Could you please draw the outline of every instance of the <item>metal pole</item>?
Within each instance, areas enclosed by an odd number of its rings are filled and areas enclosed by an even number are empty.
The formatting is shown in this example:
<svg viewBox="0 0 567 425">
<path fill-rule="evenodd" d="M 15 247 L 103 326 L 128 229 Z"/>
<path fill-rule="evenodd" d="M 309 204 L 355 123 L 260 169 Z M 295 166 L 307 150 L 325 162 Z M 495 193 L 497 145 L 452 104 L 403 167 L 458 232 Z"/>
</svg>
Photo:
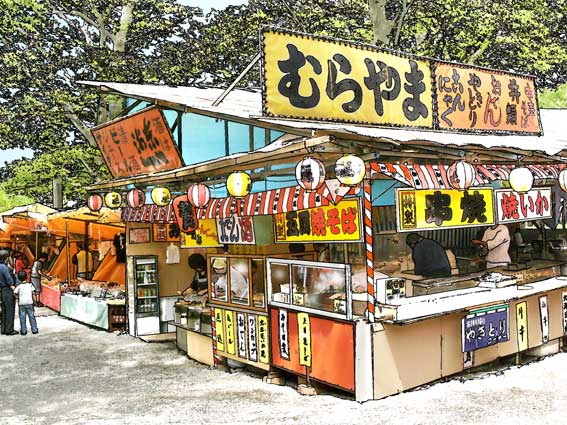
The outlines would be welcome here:
<svg viewBox="0 0 567 425">
<path fill-rule="evenodd" d="M 69 230 L 69 223 L 67 219 L 65 223 L 66 227 L 66 257 L 67 281 L 68 285 L 70 286 L 71 279 L 70 266 L 70 251 Z"/>
<path fill-rule="evenodd" d="M 219 105 L 225 98 L 234 88 L 238 83 L 261 58 L 261 53 L 258 53 L 252 60 L 238 77 L 234 81 L 215 101 L 215 102 L 211 105 L 215 107 Z"/>
</svg>

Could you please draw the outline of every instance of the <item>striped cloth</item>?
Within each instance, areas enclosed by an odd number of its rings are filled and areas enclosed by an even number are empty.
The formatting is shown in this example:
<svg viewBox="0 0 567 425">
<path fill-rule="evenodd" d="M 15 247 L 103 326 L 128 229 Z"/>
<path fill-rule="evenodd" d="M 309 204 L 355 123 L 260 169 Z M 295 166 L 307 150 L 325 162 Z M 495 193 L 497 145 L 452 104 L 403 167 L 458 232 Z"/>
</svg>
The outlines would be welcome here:
<svg viewBox="0 0 567 425">
<path fill-rule="evenodd" d="M 449 165 L 437 164 L 439 165 L 423 165 L 415 164 L 409 165 L 386 163 L 370 162 L 371 177 L 379 173 L 399 181 L 404 184 L 419 189 L 451 189 L 448 179 L 447 172 Z M 515 165 L 499 165 L 474 165 L 476 172 L 476 177 L 474 186 L 481 186 L 489 184 L 496 180 L 508 180 L 510 171 L 516 167 Z M 565 168 L 567 164 L 527 164 L 522 166 L 529 168 L 536 179 L 557 179 L 561 170 Z"/>
</svg>

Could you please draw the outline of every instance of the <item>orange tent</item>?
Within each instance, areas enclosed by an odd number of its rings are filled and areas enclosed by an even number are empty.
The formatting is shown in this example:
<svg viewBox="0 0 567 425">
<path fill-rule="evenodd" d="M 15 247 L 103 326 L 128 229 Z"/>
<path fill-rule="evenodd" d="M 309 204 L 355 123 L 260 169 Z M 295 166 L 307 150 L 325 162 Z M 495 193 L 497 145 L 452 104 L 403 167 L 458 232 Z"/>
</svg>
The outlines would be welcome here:
<svg viewBox="0 0 567 425">
<path fill-rule="evenodd" d="M 125 263 L 117 263 L 116 259 L 117 257 L 109 252 L 104 258 L 102 262 L 99 266 L 94 274 L 93 280 L 97 281 L 101 281 L 114 282 L 119 283 L 122 288 L 125 288 Z"/>
</svg>

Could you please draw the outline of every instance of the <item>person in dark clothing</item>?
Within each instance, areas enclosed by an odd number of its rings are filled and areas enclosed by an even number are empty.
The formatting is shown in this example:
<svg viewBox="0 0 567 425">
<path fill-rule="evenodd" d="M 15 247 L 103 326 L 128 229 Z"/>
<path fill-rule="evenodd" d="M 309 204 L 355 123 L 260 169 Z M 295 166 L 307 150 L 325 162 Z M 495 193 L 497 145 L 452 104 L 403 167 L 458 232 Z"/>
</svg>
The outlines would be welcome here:
<svg viewBox="0 0 567 425">
<path fill-rule="evenodd" d="M 19 333 L 14 330 L 15 302 L 14 290 L 15 286 L 15 279 L 6 263 L 9 256 L 9 252 L 5 250 L 0 250 L 0 286 L 1 302 L 2 308 L 0 333 L 6 335 L 15 335 Z"/>
<path fill-rule="evenodd" d="M 406 244 L 412 248 L 412 257 L 415 267 L 415 274 L 421 275 L 425 277 L 441 277 L 450 276 L 451 270 L 448 258 L 444 247 L 436 241 L 423 237 L 416 233 L 410 233 L 406 238 Z"/>
</svg>

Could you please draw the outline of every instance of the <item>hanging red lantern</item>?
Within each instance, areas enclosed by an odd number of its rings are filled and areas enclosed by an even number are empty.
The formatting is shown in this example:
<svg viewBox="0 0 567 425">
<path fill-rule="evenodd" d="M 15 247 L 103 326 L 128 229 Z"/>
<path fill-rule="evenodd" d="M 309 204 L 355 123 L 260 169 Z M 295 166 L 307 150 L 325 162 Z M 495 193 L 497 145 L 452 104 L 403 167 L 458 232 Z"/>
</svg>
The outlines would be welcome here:
<svg viewBox="0 0 567 425">
<path fill-rule="evenodd" d="M 325 169 L 323 163 L 315 158 L 307 157 L 296 164 L 296 180 L 301 187 L 308 191 L 315 191 L 322 185 L 325 179 Z"/>
<path fill-rule="evenodd" d="M 103 200 L 102 196 L 97 194 L 94 194 L 88 197 L 87 204 L 88 207 L 91 211 L 96 212 L 98 211 L 102 208 L 103 204 Z"/>
<path fill-rule="evenodd" d="M 447 175 L 450 185 L 455 189 L 462 190 L 466 190 L 470 188 L 474 183 L 476 178 L 476 171 L 474 166 L 466 161 L 463 160 L 454 162 L 447 170 Z"/>
<path fill-rule="evenodd" d="M 141 190 L 136 188 L 131 190 L 127 193 L 127 205 L 133 208 L 138 208 L 144 205 L 146 197 L 145 193 Z"/>
<path fill-rule="evenodd" d="M 188 200 L 193 206 L 197 208 L 201 208 L 205 207 L 208 203 L 210 199 L 210 192 L 209 188 L 204 184 L 201 183 L 197 184 L 193 184 L 189 187 L 187 192 Z"/>
</svg>

